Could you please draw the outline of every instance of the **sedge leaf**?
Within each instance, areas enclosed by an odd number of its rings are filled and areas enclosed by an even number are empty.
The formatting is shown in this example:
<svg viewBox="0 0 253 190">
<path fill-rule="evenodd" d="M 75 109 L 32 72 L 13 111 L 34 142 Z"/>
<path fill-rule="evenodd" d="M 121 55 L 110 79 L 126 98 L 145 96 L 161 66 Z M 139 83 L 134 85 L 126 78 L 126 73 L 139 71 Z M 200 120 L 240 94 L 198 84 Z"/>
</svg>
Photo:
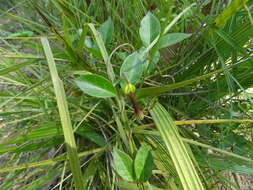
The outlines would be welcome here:
<svg viewBox="0 0 253 190">
<path fill-rule="evenodd" d="M 180 33 L 172 33 L 168 34 L 162 37 L 159 42 L 158 47 L 159 49 L 167 47 L 175 44 L 182 41 L 183 40 L 190 37 L 191 35 L 192 34 Z"/>
<path fill-rule="evenodd" d="M 146 16 L 142 19 L 141 24 L 139 31 L 140 36 L 142 41 L 144 45 L 144 46 L 148 47 L 160 34 L 160 30 L 161 30 L 160 26 L 160 22 L 159 21 L 152 13 L 148 12 Z"/>
<path fill-rule="evenodd" d="M 150 151 L 149 147 L 145 145 L 141 146 L 136 155 L 134 163 L 134 166 L 136 178 L 142 182 L 146 182 L 148 180 L 152 173 L 152 165 L 153 159 L 151 154 Z"/>
<path fill-rule="evenodd" d="M 95 74 L 88 74 L 86 75 L 81 76 L 75 80 L 75 82 L 80 89 L 85 93 L 91 96 L 102 98 L 116 97 L 116 91 L 114 87 L 110 81 L 103 77 Z"/>
<path fill-rule="evenodd" d="M 133 161 L 130 157 L 130 156 L 123 152 L 117 149 L 114 149 L 113 156 L 115 165 L 115 169 L 118 174 L 125 180 L 130 181 L 134 181 L 135 177 L 134 174 Z"/>
</svg>

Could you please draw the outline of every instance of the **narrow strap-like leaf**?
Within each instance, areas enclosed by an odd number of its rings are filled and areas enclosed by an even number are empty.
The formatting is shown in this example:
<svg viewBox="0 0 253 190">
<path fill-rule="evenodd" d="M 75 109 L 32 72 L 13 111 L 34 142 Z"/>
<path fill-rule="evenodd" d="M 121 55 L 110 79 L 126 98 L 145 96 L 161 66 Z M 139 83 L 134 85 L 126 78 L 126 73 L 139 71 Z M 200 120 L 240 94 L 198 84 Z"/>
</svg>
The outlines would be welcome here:
<svg viewBox="0 0 253 190">
<path fill-rule="evenodd" d="M 65 142 L 67 149 L 68 156 L 70 164 L 71 170 L 72 171 L 76 189 L 79 190 L 83 190 L 84 186 L 80 164 L 80 160 L 79 160 L 73 131 L 70 117 L 64 89 L 63 84 L 58 75 L 58 74 L 53 56 L 49 43 L 47 39 L 48 38 L 41 38 L 41 40 L 43 47 L 48 63 L 53 83 L 57 101 L 58 108 L 61 120 Z"/>
<path fill-rule="evenodd" d="M 168 112 L 167 112 L 163 106 L 158 103 L 154 106 L 154 108 L 150 110 L 151 115 L 154 120 L 155 124 L 158 129 L 165 144 L 170 154 L 182 184 L 184 189 L 187 190 L 203 190 L 204 188 L 199 177 L 197 172 L 189 155 L 183 141 L 182 140 L 175 124 Z"/>
</svg>

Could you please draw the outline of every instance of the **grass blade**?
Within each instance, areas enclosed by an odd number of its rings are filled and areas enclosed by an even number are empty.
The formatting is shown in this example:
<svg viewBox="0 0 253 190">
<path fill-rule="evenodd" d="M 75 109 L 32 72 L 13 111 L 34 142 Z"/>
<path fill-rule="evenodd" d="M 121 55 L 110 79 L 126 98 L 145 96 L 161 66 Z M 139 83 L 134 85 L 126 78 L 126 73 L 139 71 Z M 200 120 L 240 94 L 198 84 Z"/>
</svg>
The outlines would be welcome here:
<svg viewBox="0 0 253 190">
<path fill-rule="evenodd" d="M 25 63 L 21 63 L 9 66 L 5 68 L 1 69 L 0 70 L 0 75 L 4 75 L 9 73 L 12 72 L 17 71 L 17 70 L 26 66 L 32 63 L 30 62 L 23 62 Z"/>
<path fill-rule="evenodd" d="M 229 156 L 240 159 L 245 161 L 250 162 L 252 163 L 253 161 L 252 159 L 242 156 L 235 154 L 231 152 L 226 151 L 218 148 L 216 148 L 212 146 L 198 142 L 190 139 L 184 138 L 182 138 L 183 141 L 187 143 L 202 147 L 207 148 L 214 151 L 224 154 L 228 156 Z"/>
<path fill-rule="evenodd" d="M 24 169 L 32 168 L 35 167 L 39 167 L 49 165 L 53 165 L 59 162 L 67 160 L 66 155 L 61 155 L 59 156 L 51 159 L 39 161 L 37 162 L 33 162 L 29 163 L 21 164 L 15 166 L 3 168 L 0 168 L 0 173 L 3 173 L 13 171 Z M 87 156 L 89 155 L 98 153 L 103 151 L 106 148 L 96 148 L 98 149 L 94 149 L 79 153 L 78 156 L 79 157 Z"/>
<path fill-rule="evenodd" d="M 147 97 L 154 96 L 158 96 L 166 92 L 168 92 L 175 89 L 180 88 L 198 81 L 206 79 L 214 75 L 215 74 L 219 73 L 223 71 L 224 71 L 224 69 L 221 69 L 214 71 L 197 77 L 187 80 L 180 82 L 179 82 L 172 84 L 161 86 L 153 87 L 141 88 L 137 93 L 137 99 L 145 98 Z"/>
<path fill-rule="evenodd" d="M 184 144 L 180 136 L 176 126 L 174 122 L 167 111 L 158 102 L 154 107 L 154 108 L 150 110 L 150 112 L 159 131 L 161 135 L 162 139 L 163 139 L 170 154 L 178 174 L 184 189 L 187 190 L 193 189 L 196 190 L 204 190 L 204 188 L 201 182 L 196 170 Z"/>
<path fill-rule="evenodd" d="M 57 101 L 58 108 L 61 120 L 65 141 L 66 146 L 67 148 L 67 152 L 70 164 L 71 170 L 72 171 L 76 189 L 79 190 L 83 190 L 84 188 L 84 184 L 82 178 L 82 174 L 80 166 L 80 161 L 78 157 L 77 149 L 71 122 L 65 93 L 62 81 L 59 78 L 55 63 L 51 49 L 48 41 L 47 38 L 41 38 L 41 40 L 43 47 L 48 63 L 53 83 Z"/>
</svg>

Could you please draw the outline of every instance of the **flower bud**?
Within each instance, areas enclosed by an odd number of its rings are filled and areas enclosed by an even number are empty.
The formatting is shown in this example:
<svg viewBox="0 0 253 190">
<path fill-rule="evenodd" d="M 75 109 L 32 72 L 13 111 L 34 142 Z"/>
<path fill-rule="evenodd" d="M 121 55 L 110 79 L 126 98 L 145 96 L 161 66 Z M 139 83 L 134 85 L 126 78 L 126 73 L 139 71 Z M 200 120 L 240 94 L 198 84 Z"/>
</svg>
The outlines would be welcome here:
<svg viewBox="0 0 253 190">
<path fill-rule="evenodd" d="M 124 90 L 123 90 L 126 95 L 127 95 L 135 93 L 136 87 L 132 84 L 131 83 L 127 84 L 124 88 Z"/>
</svg>

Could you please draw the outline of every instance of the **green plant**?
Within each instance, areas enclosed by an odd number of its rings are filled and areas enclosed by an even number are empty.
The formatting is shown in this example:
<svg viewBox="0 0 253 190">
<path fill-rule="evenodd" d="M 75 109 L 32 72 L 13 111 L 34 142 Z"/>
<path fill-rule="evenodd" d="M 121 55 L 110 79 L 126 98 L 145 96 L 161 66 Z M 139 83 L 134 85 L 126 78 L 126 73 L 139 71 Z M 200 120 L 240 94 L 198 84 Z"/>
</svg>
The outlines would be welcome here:
<svg viewBox="0 0 253 190">
<path fill-rule="evenodd" d="M 252 5 L 246 1 L 235 8 L 239 1 L 235 0 L 223 9 L 220 3 L 225 1 L 206 1 L 195 3 L 191 1 L 165 1 L 127 0 L 109 1 L 47 0 L 43 3 L 31 0 L 13 11 L 0 11 L 7 18 L 12 20 L 12 27 L 7 23 L 2 25 L 1 48 L 0 82 L 4 85 L 0 97 L 0 115 L 3 119 L 1 133 L 5 140 L 0 145 L 0 154 L 7 158 L 0 169 L 1 175 L 4 179 L 0 189 L 11 189 L 14 184 L 20 189 L 39 189 L 46 185 L 45 189 L 180 189 L 217 189 L 221 184 L 228 188 L 240 186 L 229 181 L 221 171 L 228 171 L 236 173 L 252 174 L 252 96 L 252 92 L 246 90 L 252 86 L 252 43 L 253 25 L 251 21 Z M 34 9 L 32 13 L 25 12 L 28 7 Z M 13 0 L 9 2 L 12 7 L 18 2 Z M 12 136 L 6 139 L 9 130 Z"/>
</svg>

